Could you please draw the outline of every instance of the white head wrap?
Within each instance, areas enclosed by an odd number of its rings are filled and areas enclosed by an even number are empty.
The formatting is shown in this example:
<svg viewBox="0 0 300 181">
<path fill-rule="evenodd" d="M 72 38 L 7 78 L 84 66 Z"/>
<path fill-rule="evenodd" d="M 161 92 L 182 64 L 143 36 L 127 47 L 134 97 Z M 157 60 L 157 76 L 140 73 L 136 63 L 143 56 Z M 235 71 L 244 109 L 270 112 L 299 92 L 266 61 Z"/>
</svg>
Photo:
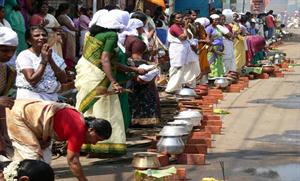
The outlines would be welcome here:
<svg viewBox="0 0 300 181">
<path fill-rule="evenodd" d="M 230 14 L 232 14 L 234 12 L 230 9 L 224 9 L 222 12 L 223 15 Z"/>
<path fill-rule="evenodd" d="M 198 18 L 194 21 L 199 23 L 203 26 L 206 27 L 210 24 L 210 20 L 208 18 L 202 17 L 200 18 Z"/>
<path fill-rule="evenodd" d="M 216 14 L 213 14 L 209 17 L 214 20 L 215 19 L 221 18 L 220 17 L 220 16 Z"/>
<path fill-rule="evenodd" d="M 111 29 L 123 29 L 127 27 L 129 19 L 129 14 L 128 12 L 116 9 L 114 9 L 103 15 L 96 23 L 96 25 L 106 28 Z"/>
<path fill-rule="evenodd" d="M 5 27 L 0 27 L 0 45 L 13 46 L 18 46 L 18 38 L 16 32 L 9 28 Z"/>
<path fill-rule="evenodd" d="M 137 28 L 143 27 L 144 25 L 144 24 L 141 20 L 134 18 L 133 18 L 129 20 L 128 23 L 127 27 L 125 29 L 124 28 L 122 32 L 118 34 L 118 39 L 119 43 L 121 43 L 123 45 L 125 41 L 127 35 L 128 36 L 138 36 Z"/>
<path fill-rule="evenodd" d="M 100 20 L 101 17 L 107 13 L 108 13 L 108 10 L 104 9 L 98 11 L 93 15 L 92 19 L 89 24 L 89 29 L 92 25 L 96 24 L 97 21 Z"/>
<path fill-rule="evenodd" d="M 228 24 L 233 22 L 233 14 L 234 14 L 232 10 L 230 9 L 224 9 L 222 12 L 222 14 L 226 17 L 225 24 Z"/>
<path fill-rule="evenodd" d="M 141 20 L 134 18 L 130 19 L 128 22 L 128 26 L 127 27 L 132 29 L 136 29 L 144 26 L 144 24 Z"/>
</svg>

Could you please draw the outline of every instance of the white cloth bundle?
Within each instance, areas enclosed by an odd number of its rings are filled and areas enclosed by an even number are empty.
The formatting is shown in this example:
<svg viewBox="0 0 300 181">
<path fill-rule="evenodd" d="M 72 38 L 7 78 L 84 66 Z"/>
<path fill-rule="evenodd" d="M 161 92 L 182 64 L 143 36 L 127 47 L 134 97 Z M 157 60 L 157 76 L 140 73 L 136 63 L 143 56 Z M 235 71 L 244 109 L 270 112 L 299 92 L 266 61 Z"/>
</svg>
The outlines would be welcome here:
<svg viewBox="0 0 300 181">
<path fill-rule="evenodd" d="M 104 14 L 104 15 L 97 19 L 96 25 L 109 29 L 123 29 L 127 27 L 129 19 L 129 14 L 128 12 L 116 9 L 110 11 L 109 12 Z"/>
<path fill-rule="evenodd" d="M 146 70 L 150 70 L 147 74 L 143 75 L 139 75 L 138 78 L 142 79 L 144 81 L 149 82 L 154 79 L 158 74 L 159 76 L 159 72 L 160 72 L 158 68 L 153 68 L 156 66 L 154 65 L 150 65 L 142 64 L 137 68 L 142 68 Z"/>
</svg>

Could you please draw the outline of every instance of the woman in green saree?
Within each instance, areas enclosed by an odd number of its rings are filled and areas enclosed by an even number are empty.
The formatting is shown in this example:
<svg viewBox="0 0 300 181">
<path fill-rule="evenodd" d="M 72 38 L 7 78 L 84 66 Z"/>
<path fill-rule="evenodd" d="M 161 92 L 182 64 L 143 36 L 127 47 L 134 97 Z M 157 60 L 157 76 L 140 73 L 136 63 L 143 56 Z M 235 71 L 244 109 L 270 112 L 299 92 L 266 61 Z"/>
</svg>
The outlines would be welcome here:
<svg viewBox="0 0 300 181">
<path fill-rule="evenodd" d="M 76 67 L 77 74 L 75 82 L 75 85 L 78 90 L 76 108 L 85 115 L 108 120 L 112 126 L 112 135 L 110 139 L 104 142 L 100 142 L 95 145 L 84 145 L 81 150 L 88 153 L 97 154 L 121 155 L 126 153 L 126 139 L 122 112 L 119 99 L 117 94 L 109 95 L 99 95 L 99 94 L 104 94 L 111 89 L 121 94 L 124 90 L 116 80 L 117 56 L 115 50 L 117 47 L 117 41 L 118 39 L 117 32 L 121 29 L 125 28 L 128 22 L 129 18 L 128 12 L 117 10 L 110 10 L 112 11 L 102 13 L 100 18 L 96 16 L 97 22 L 96 20 L 85 37 L 83 48 L 83 54 Z"/>
<path fill-rule="evenodd" d="M 208 55 L 208 59 L 210 66 L 211 72 L 209 75 L 210 78 L 220 77 L 224 76 L 224 65 L 223 54 L 224 48 L 223 41 L 223 37 L 222 33 L 219 29 L 217 25 L 219 24 L 219 15 L 214 14 L 209 17 L 213 20 L 212 21 L 211 25 L 206 28 L 206 32 L 208 35 L 212 43 L 212 45 L 210 48 L 207 57 Z"/>
</svg>

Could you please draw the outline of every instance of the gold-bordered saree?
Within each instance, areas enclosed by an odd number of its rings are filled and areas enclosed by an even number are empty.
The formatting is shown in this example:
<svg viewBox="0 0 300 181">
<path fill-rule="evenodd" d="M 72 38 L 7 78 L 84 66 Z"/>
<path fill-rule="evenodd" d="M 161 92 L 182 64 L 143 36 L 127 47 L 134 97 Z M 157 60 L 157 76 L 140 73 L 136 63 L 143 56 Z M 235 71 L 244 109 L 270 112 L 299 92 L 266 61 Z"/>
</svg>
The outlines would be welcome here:
<svg viewBox="0 0 300 181">
<path fill-rule="evenodd" d="M 103 70 L 102 71 L 101 59 L 100 59 L 105 43 L 92 36 L 88 34 L 85 39 L 83 50 L 83 55 L 78 62 L 76 66 L 76 70 L 77 74 L 76 76 L 75 85 L 78 91 L 77 96 L 76 108 L 86 116 L 90 116 L 104 119 L 110 122 L 112 126 L 112 136 L 107 141 L 100 142 L 95 145 L 83 145 L 82 150 L 83 152 L 101 154 L 112 154 L 121 155 L 126 153 L 126 139 L 123 118 L 119 99 L 117 95 L 105 95 L 98 97 L 96 91 L 96 87 L 100 87 L 106 89 L 110 89 L 110 82 Z M 113 73 L 115 73 L 116 68 L 114 64 L 112 64 Z"/>
</svg>

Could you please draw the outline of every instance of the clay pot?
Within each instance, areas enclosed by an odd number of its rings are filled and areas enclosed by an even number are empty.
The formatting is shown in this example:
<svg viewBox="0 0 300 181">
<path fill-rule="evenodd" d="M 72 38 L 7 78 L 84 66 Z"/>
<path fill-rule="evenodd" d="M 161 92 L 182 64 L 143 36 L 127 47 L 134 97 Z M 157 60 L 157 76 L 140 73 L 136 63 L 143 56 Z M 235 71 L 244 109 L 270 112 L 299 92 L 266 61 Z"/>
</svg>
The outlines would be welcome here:
<svg viewBox="0 0 300 181">
<path fill-rule="evenodd" d="M 266 65 L 262 66 L 262 71 L 263 73 L 267 73 L 270 74 L 274 72 L 275 68 L 274 66 L 270 65 Z"/>
</svg>

